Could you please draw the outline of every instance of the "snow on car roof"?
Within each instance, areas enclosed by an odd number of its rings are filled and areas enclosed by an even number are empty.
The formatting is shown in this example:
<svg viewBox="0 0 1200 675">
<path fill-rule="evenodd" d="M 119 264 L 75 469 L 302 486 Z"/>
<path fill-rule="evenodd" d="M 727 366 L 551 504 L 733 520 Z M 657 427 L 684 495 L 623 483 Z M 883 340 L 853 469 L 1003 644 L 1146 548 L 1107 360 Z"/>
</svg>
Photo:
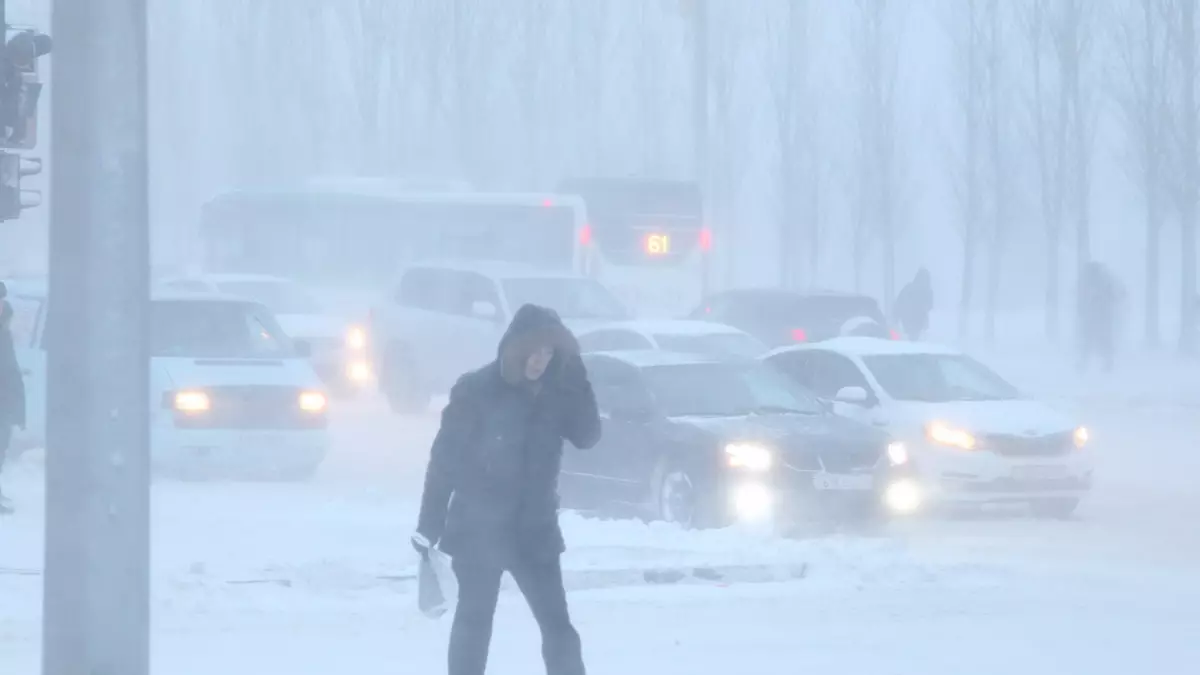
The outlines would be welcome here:
<svg viewBox="0 0 1200 675">
<path fill-rule="evenodd" d="M 720 323 L 696 320 L 651 319 L 610 322 L 589 326 L 588 332 L 603 330 L 628 330 L 650 335 L 678 335 L 745 334 L 739 329 Z"/>
<path fill-rule="evenodd" d="M 720 363 L 727 360 L 711 356 L 657 350 L 621 350 L 623 351 L 597 352 L 583 355 L 585 359 L 598 359 L 609 358 L 621 361 L 637 368 L 641 368 L 661 366 L 694 365 L 716 363 Z"/>
<path fill-rule="evenodd" d="M 258 304 L 244 298 L 224 294 L 201 291 L 167 290 L 151 287 L 151 301 L 183 301 L 210 302 L 217 301 Z M 45 279 L 22 279 L 4 280 L 10 296 L 28 296 L 36 298 L 46 298 L 48 294 L 48 285 Z"/>
<path fill-rule="evenodd" d="M 191 276 L 182 276 L 163 279 L 160 283 L 190 280 L 217 283 L 261 282 L 282 283 L 291 283 L 291 279 L 275 275 L 256 273 L 204 273 Z"/>
<path fill-rule="evenodd" d="M 824 341 L 776 348 L 762 358 L 769 358 L 778 354 L 798 351 L 819 350 L 830 351 L 853 356 L 938 354 L 945 355 L 961 354 L 960 351 L 951 347 L 933 343 L 863 337 L 840 337 Z"/>
<path fill-rule="evenodd" d="M 474 272 L 495 279 L 532 278 L 559 279 L 585 279 L 589 278 L 566 269 L 547 269 L 524 264 L 501 261 L 471 260 L 456 260 L 450 259 L 420 262 L 409 265 L 404 269 L 438 269 L 467 272 Z"/>
</svg>

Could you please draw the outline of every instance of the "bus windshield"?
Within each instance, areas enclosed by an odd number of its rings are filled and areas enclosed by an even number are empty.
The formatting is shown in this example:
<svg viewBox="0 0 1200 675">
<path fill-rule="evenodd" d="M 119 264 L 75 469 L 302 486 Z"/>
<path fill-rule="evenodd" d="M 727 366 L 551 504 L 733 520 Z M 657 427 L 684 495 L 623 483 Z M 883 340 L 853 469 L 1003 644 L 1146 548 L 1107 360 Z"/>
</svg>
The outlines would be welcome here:
<svg viewBox="0 0 1200 675">
<path fill-rule="evenodd" d="M 519 263 L 545 269 L 573 271 L 576 263 L 577 228 L 583 217 L 574 206 L 530 198 L 526 202 L 509 195 L 490 200 L 476 194 L 460 199 L 444 195 L 387 196 L 306 191 L 282 193 L 232 193 L 211 201 L 204 209 L 202 224 L 208 270 L 215 272 L 252 272 L 278 275 L 325 286 L 377 288 L 394 280 L 397 270 L 410 261 L 434 259 L 487 260 Z"/>
</svg>

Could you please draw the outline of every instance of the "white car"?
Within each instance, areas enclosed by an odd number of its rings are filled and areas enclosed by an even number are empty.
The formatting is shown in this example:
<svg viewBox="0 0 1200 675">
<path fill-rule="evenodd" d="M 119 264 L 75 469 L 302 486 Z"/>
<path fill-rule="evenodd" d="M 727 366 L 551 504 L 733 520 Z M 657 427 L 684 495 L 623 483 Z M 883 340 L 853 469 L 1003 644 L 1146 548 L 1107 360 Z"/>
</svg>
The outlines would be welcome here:
<svg viewBox="0 0 1200 675">
<path fill-rule="evenodd" d="M 926 500 L 949 505 L 979 505 L 995 503 L 1027 503 L 1038 516 L 1068 517 L 1092 486 L 1093 463 L 1088 450 L 1088 431 L 1074 420 L 1044 403 L 1028 398 L 986 366 L 961 352 L 937 345 L 869 338 L 838 338 L 820 343 L 776 349 L 763 360 L 833 403 L 836 413 L 886 429 L 906 444 Z"/>
<path fill-rule="evenodd" d="M 577 337 L 584 353 L 641 350 L 656 350 L 712 356 L 722 356 L 746 358 L 755 358 L 767 352 L 766 346 L 757 339 L 738 329 L 718 323 L 692 320 L 641 320 L 604 324 L 580 333 Z"/>
<path fill-rule="evenodd" d="M 407 267 L 388 296 L 372 309 L 369 331 L 381 389 L 396 412 L 420 412 L 426 410 L 433 395 L 447 392 L 458 377 L 495 359 L 498 343 L 516 309 L 527 303 L 553 308 L 567 325 L 578 334 L 593 324 L 629 319 L 628 311 L 608 289 L 593 279 L 565 272 L 547 271 L 510 263 L 464 262 L 426 263 Z"/>
<path fill-rule="evenodd" d="M 156 473 L 187 478 L 224 477 L 283 479 L 305 479 L 315 472 L 329 452 L 327 397 L 319 379 L 264 306 L 239 298 L 212 295 L 172 294 L 155 296 L 150 305 L 151 340 L 150 381 L 151 457 Z M 17 357 L 26 381 L 27 425 L 14 437 L 14 450 L 45 446 L 46 430 L 47 357 L 44 338 L 48 302 L 44 285 L 14 284 L 9 286 L 9 300 L 14 310 L 13 330 Z"/>
<path fill-rule="evenodd" d="M 156 282 L 156 286 L 165 290 L 193 293 L 210 293 L 247 298 L 266 306 L 274 315 L 283 329 L 292 339 L 308 343 L 313 368 L 326 384 L 336 393 L 352 393 L 371 381 L 372 369 L 368 360 L 365 328 L 345 317 L 325 310 L 304 286 L 290 279 L 262 274 L 213 273 L 200 275 L 168 278 Z"/>
</svg>

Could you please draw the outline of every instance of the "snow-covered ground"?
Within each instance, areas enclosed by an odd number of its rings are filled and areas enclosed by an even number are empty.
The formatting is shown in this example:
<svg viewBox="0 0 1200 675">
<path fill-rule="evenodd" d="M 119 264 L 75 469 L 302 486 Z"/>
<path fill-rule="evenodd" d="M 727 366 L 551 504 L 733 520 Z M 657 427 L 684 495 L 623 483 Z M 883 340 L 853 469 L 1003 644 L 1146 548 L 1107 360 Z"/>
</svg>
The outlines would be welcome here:
<svg viewBox="0 0 1200 675">
<path fill-rule="evenodd" d="M 1076 522 L 1052 522 L 1010 517 L 904 523 L 876 536 L 845 535 L 784 541 L 751 531 L 685 532 L 663 525 L 563 517 L 570 550 L 565 560 L 573 610 L 585 640 L 590 672 L 675 674 L 749 672 L 956 673 L 1191 673 L 1200 659 L 1200 562 L 1199 491 L 1200 386 L 1189 367 L 1168 367 L 1146 358 L 1110 378 L 1075 376 L 1064 358 L 1027 366 L 1027 358 L 999 355 L 988 358 L 1030 391 L 1044 391 L 1093 429 L 1100 481 Z M 344 405 L 336 424 L 339 446 L 318 481 L 304 485 L 159 483 L 154 490 L 154 668 L 163 675 L 271 673 L 442 673 L 449 620 L 429 621 L 417 613 L 411 576 L 414 560 L 407 543 L 434 418 L 393 417 L 375 400 Z M 34 455 L 16 464 L 4 483 L 20 510 L 0 525 L 0 673 L 37 673 L 40 629 L 41 469 Z M 536 628 L 515 591 L 507 592 L 499 612 L 490 674 L 540 672 Z M 713 568 L 721 578 L 664 585 L 645 582 L 645 570 Z"/>
</svg>

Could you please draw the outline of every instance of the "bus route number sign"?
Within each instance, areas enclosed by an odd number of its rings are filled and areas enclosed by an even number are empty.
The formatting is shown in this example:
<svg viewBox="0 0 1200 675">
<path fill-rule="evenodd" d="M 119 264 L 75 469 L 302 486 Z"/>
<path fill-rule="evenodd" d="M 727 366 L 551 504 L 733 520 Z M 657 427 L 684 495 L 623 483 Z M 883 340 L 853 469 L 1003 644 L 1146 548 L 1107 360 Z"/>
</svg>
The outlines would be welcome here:
<svg viewBox="0 0 1200 675">
<path fill-rule="evenodd" d="M 643 244 L 644 252 L 651 257 L 661 257 L 670 255 L 671 251 L 671 242 L 670 235 L 662 233 L 651 233 L 645 236 Z"/>
</svg>

